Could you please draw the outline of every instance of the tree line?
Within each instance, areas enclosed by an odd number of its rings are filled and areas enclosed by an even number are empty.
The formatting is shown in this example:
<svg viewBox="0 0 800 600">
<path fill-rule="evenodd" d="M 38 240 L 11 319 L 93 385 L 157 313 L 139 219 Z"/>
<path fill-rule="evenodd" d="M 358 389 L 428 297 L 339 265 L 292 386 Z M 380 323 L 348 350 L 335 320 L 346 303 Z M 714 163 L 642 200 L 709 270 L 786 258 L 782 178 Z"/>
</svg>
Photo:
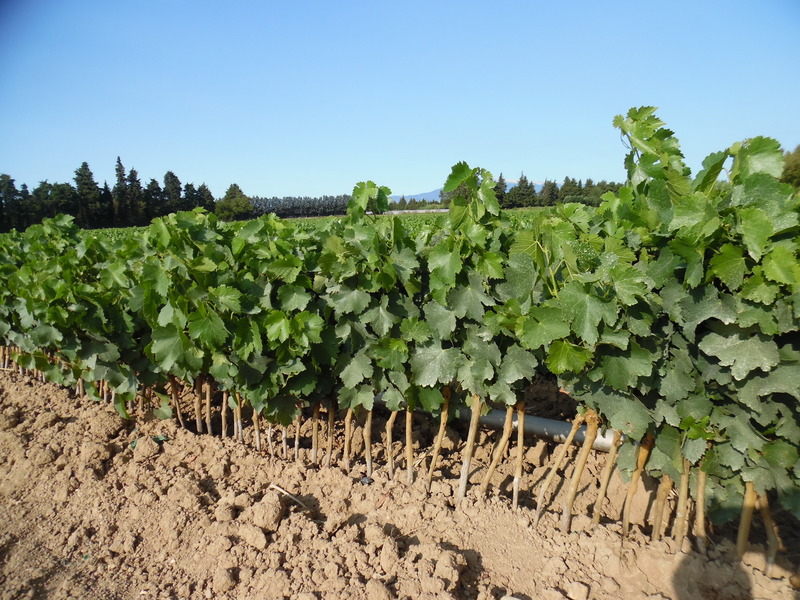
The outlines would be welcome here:
<svg viewBox="0 0 800 600">
<path fill-rule="evenodd" d="M 83 162 L 75 172 L 73 183 L 52 183 L 43 180 L 31 192 L 25 183 L 17 188 L 14 179 L 7 174 L 0 174 L 0 231 L 5 232 L 13 229 L 22 230 L 47 218 L 62 214 L 72 215 L 79 226 L 85 229 L 115 227 L 139 226 L 148 224 L 152 219 L 178 211 L 201 207 L 214 212 L 215 200 L 209 188 L 204 184 L 197 186 L 191 183 L 182 184 L 173 171 L 167 171 L 163 178 L 163 184 L 153 178 L 144 186 L 135 168 L 127 171 L 118 156 L 115 170 L 116 178 L 112 188 L 106 182 L 101 186 L 97 183 L 87 162 Z"/>
<path fill-rule="evenodd" d="M 245 195 L 237 184 L 231 184 L 223 198 L 216 200 L 206 184 L 182 183 L 174 172 L 167 170 L 161 182 L 153 178 L 144 186 L 136 169 L 127 170 L 117 156 L 114 187 L 98 185 L 86 161 L 75 171 L 73 183 L 52 183 L 43 180 L 31 192 L 24 183 L 18 189 L 13 178 L 6 174 L 0 174 L 0 231 L 21 230 L 61 213 L 74 216 L 76 223 L 83 229 L 148 225 L 152 219 L 172 213 L 201 207 L 225 220 L 237 220 L 253 218 L 263 214 L 273 213 L 282 218 L 319 217 L 345 214 L 350 195 L 263 197 Z M 607 181 L 579 180 L 566 176 L 560 186 L 554 181 L 546 180 L 539 189 L 522 173 L 517 183 L 509 187 L 501 172 L 494 189 L 501 207 L 505 209 L 554 205 L 558 203 L 576 202 L 596 206 L 605 192 L 617 193 L 622 184 Z M 459 189 L 447 194 L 441 193 L 439 202 L 402 198 L 392 207 L 401 210 L 448 207 L 453 197 L 460 193 Z M 782 181 L 800 188 L 800 145 L 793 152 L 786 152 Z"/>
<path fill-rule="evenodd" d="M 555 181 L 545 180 L 538 189 L 536 184 L 528 180 L 523 171 L 520 176 L 518 181 L 510 187 L 502 173 L 498 178 L 494 190 L 501 207 L 505 209 L 552 206 L 559 203 L 566 203 L 575 202 L 595 206 L 599 204 L 601 196 L 607 192 L 617 193 L 622 184 L 603 180 L 596 183 L 590 178 L 585 181 L 566 176 L 560 187 Z M 446 206 L 460 192 L 457 188 L 454 192 L 440 194 L 442 204 Z"/>
</svg>

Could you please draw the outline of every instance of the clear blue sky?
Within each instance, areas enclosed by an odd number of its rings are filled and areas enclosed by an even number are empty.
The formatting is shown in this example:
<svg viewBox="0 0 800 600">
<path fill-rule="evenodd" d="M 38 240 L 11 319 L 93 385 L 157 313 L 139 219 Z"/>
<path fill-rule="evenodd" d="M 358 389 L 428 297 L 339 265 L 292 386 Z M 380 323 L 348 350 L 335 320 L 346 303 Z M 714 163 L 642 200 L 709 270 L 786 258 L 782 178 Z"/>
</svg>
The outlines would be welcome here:
<svg viewBox="0 0 800 600">
<path fill-rule="evenodd" d="M 348 194 L 356 182 L 371 179 L 399 194 L 422 193 L 440 187 L 454 163 L 463 160 L 514 180 L 523 171 L 530 180 L 562 180 L 566 176 L 623 181 L 624 148 L 610 120 L 632 106 L 651 105 L 677 134 L 693 172 L 706 155 L 750 136 L 771 135 L 789 150 L 800 144 L 800 4 L 799 0 L 585 1 L 302 1 L 136 0 L 0 0 L 0 171 L 33 188 L 41 181 L 71 182 L 75 169 L 87 160 L 98 182 L 113 185 L 116 157 L 137 170 L 144 184 L 172 169 L 183 183 L 206 183 L 219 198 L 234 181 L 250 196 Z"/>
</svg>

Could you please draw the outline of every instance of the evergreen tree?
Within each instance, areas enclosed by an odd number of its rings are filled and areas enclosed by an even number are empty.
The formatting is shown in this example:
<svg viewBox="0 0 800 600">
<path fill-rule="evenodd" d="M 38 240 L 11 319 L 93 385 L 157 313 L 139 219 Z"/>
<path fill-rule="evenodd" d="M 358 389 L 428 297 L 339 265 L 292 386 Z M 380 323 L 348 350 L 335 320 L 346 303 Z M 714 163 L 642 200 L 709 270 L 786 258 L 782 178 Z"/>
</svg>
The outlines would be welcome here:
<svg viewBox="0 0 800 600">
<path fill-rule="evenodd" d="M 8 232 L 13 228 L 20 229 L 20 219 L 22 207 L 20 205 L 20 195 L 15 185 L 15 180 L 6 174 L 0 174 L 0 232 Z"/>
<path fill-rule="evenodd" d="M 253 217 L 255 213 L 254 206 L 250 199 L 246 196 L 238 185 L 234 183 L 230 185 L 223 199 L 216 203 L 215 209 L 215 213 L 221 220 L 228 221 L 249 219 Z"/>
<path fill-rule="evenodd" d="M 578 181 L 570 177 L 565 177 L 561 187 L 558 192 L 558 197 L 557 201 L 560 203 L 569 202 L 580 202 L 582 195 L 582 187 Z"/>
<path fill-rule="evenodd" d="M 558 197 L 559 188 L 555 182 L 546 179 L 538 196 L 539 202 L 539 206 L 552 206 L 556 204 Z"/>
<path fill-rule="evenodd" d="M 103 189 L 101 189 L 99 210 L 100 220 L 95 227 L 107 227 L 115 225 L 115 219 L 113 194 L 107 182 L 104 181 Z"/>
<path fill-rule="evenodd" d="M 536 195 L 535 188 L 522 172 L 516 186 L 510 189 L 507 194 L 507 207 L 511 208 L 530 207 L 535 205 Z"/>
<path fill-rule="evenodd" d="M 87 162 L 83 162 L 80 167 L 76 170 L 74 179 L 76 187 L 78 202 L 78 208 L 76 218 L 76 223 L 80 226 L 86 228 L 91 228 L 101 225 L 105 211 L 101 205 L 101 191 L 95 180 Z"/>
<path fill-rule="evenodd" d="M 112 193 L 114 216 L 114 222 L 119 227 L 128 226 L 132 224 L 132 213 L 127 188 L 128 184 L 125 169 L 121 162 L 122 161 L 118 155 L 115 169 L 116 181 Z"/>
<path fill-rule="evenodd" d="M 781 179 L 782 182 L 790 184 L 796 188 L 800 188 L 800 145 L 798 145 L 793 152 L 786 152 L 785 155 L 784 167 Z"/>
<path fill-rule="evenodd" d="M 143 192 L 143 198 L 145 222 L 150 222 L 154 218 L 168 214 L 165 210 L 165 205 L 164 194 L 157 180 L 151 179 Z"/>
<path fill-rule="evenodd" d="M 199 186 L 197 190 L 199 201 L 198 207 L 199 206 L 210 212 L 214 212 L 215 206 L 215 200 L 210 190 L 207 185 L 204 183 Z"/>
<path fill-rule="evenodd" d="M 494 191 L 498 201 L 500 207 L 504 209 L 509 208 L 507 205 L 507 184 L 501 172 L 496 183 L 494 187 Z"/>
<path fill-rule="evenodd" d="M 188 183 L 184 185 L 183 192 L 183 199 L 179 210 L 189 211 L 201 205 L 200 202 L 200 198 L 196 189 L 192 183 Z"/>
<path fill-rule="evenodd" d="M 146 213 L 146 209 L 143 189 L 136 170 L 131 168 L 126 178 L 126 194 L 128 202 L 129 225 L 144 225 L 149 222 Z"/>
<path fill-rule="evenodd" d="M 165 203 L 165 212 L 161 214 L 170 214 L 182 210 L 182 185 L 179 179 L 172 171 L 168 171 L 164 176 L 164 188 L 163 188 Z"/>
</svg>

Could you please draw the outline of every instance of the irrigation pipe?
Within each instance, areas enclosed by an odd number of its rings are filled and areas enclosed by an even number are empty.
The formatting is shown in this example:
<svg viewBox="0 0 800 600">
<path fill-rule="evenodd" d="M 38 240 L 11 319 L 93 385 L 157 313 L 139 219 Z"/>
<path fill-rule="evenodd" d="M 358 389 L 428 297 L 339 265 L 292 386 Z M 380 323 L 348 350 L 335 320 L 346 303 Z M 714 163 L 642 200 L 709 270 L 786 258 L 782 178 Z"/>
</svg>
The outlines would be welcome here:
<svg viewBox="0 0 800 600">
<path fill-rule="evenodd" d="M 571 423 L 529 415 L 524 415 L 524 433 L 560 443 L 565 440 L 571 428 Z M 499 410 L 491 410 L 488 414 L 480 417 L 480 425 L 496 429 L 502 429 L 505 417 L 505 411 Z M 598 434 L 592 447 L 596 451 L 610 452 L 615 431 L 609 429 L 602 435 Z M 582 445 L 584 440 L 587 427 L 583 424 L 576 434 L 573 441 L 574 445 Z M 513 430 L 517 430 L 518 422 L 516 414 L 512 423 Z M 469 420 L 469 413 L 461 415 L 461 419 Z"/>
<path fill-rule="evenodd" d="M 524 433 L 559 443 L 565 440 L 572 426 L 572 423 L 529 415 L 524 416 Z M 479 425 L 494 429 L 503 429 L 506 412 L 502 410 L 493 409 L 486 415 L 480 417 Z M 602 435 L 598 433 L 592 448 L 598 451 L 609 452 L 612 446 L 614 434 L 613 430 L 607 429 Z M 582 445 L 585 438 L 586 425 L 580 427 L 572 442 L 576 445 Z M 461 412 L 459 419 L 469 422 L 471 414 L 471 410 Z M 515 414 L 512 422 L 513 432 L 517 429 L 518 418 Z M 376 403 L 383 405 L 382 394 L 378 394 L 375 398 Z"/>
</svg>

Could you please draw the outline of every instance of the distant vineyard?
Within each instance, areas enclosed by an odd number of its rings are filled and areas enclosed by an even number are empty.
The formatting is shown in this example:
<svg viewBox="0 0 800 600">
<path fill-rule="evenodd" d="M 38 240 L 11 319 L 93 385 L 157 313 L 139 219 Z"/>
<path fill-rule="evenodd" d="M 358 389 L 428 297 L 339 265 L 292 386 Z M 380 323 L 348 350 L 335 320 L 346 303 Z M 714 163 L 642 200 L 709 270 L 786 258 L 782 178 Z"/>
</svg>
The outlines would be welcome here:
<svg viewBox="0 0 800 600">
<path fill-rule="evenodd" d="M 199 210 L 160 218 L 134 236 L 105 236 L 81 232 L 68 217 L 60 217 L 0 239 L 0 338 L 17 364 L 96 397 L 110 395 L 124 416 L 145 397 L 162 416 L 182 416 L 176 390 L 180 382 L 196 387 L 195 427 L 207 431 L 210 398 L 222 397 L 240 431 L 242 406 L 252 407 L 256 422 L 291 423 L 303 411 L 347 411 L 346 429 L 355 409 L 371 411 L 377 396 L 393 411 L 423 410 L 444 421 L 460 407 L 479 413 L 493 407 L 520 410 L 520 390 L 538 373 L 553 372 L 582 406 L 575 428 L 585 421 L 589 438 L 607 427 L 624 434 L 617 461 L 636 479 L 644 469 L 661 480 L 660 499 L 678 487 L 677 531 L 687 533 L 690 503 L 696 506 L 696 535 L 703 544 L 706 506 L 725 519 L 776 499 L 800 517 L 800 335 L 800 202 L 790 186 L 779 183 L 784 158 L 776 141 L 756 137 L 709 156 L 692 179 L 676 140 L 650 108 L 639 108 L 614 120 L 632 148 L 625 160 L 629 180 L 618 194 L 606 194 L 600 207 L 566 204 L 513 217 L 499 209 L 490 172 L 461 163 L 454 166 L 443 191 L 458 191 L 447 214 L 433 223 L 369 214 L 388 210 L 389 190 L 370 182 L 356 185 L 345 217 L 310 228 L 268 215 L 234 228 Z M 569 506 L 562 522 L 569 529 Z"/>
</svg>

